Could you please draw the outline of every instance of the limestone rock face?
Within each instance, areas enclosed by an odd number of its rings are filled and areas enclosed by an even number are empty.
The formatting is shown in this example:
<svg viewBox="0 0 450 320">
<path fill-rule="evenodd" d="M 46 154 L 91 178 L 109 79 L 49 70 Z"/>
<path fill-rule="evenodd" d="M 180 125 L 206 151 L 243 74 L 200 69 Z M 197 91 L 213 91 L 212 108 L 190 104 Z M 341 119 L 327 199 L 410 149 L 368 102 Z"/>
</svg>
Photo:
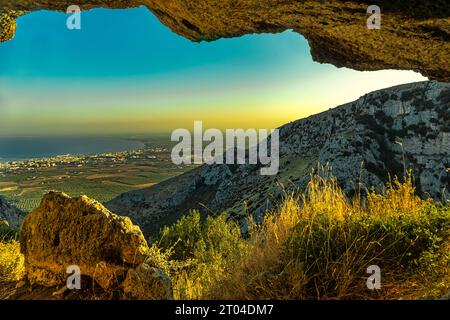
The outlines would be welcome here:
<svg viewBox="0 0 450 320">
<path fill-rule="evenodd" d="M 404 175 L 405 167 L 413 172 L 418 193 L 424 197 L 431 197 L 443 201 L 450 199 L 450 177 L 448 169 L 450 165 L 450 148 L 448 137 L 450 130 L 450 85 L 432 81 L 402 85 L 369 93 L 358 100 L 320 114 L 294 122 L 283 127 L 279 138 L 283 140 L 284 153 L 290 154 L 317 156 L 320 163 L 328 163 L 332 165 L 333 172 L 346 192 L 353 193 L 359 184 L 365 187 L 377 186 L 388 180 L 388 173 L 400 177 Z"/>
<path fill-rule="evenodd" d="M 181 216 L 194 208 L 205 214 L 226 212 L 232 216 L 241 217 L 251 212 L 258 222 L 265 211 L 281 200 L 284 191 L 303 190 L 310 178 L 311 172 L 317 169 L 317 163 L 329 164 L 343 189 L 350 195 L 362 188 L 379 187 L 389 179 L 388 173 L 403 178 L 405 166 L 412 169 L 418 193 L 424 197 L 431 197 L 446 202 L 450 199 L 450 84 L 428 81 L 392 87 L 367 94 L 357 100 L 316 115 L 289 123 L 280 128 L 280 170 L 276 176 L 261 176 L 259 165 L 205 165 L 146 189 L 133 191 L 121 195 L 106 204 L 109 209 L 119 214 L 130 216 L 149 235 L 156 235 L 162 226 L 172 224 Z"/>
<path fill-rule="evenodd" d="M 26 213 L 17 208 L 6 201 L 4 198 L 0 197 L 0 222 L 2 221 L 6 221 L 10 227 L 16 228 L 17 230 L 20 226 L 20 222 L 21 223 L 26 214 Z"/>
<path fill-rule="evenodd" d="M 33 284 L 52 286 L 65 284 L 69 275 L 66 273 L 68 266 L 75 265 L 79 266 L 82 274 L 96 281 L 102 288 L 107 289 L 122 279 L 130 269 L 143 263 L 148 246 L 139 227 L 133 225 L 129 218 L 117 216 L 106 209 L 99 203 L 84 196 L 76 198 L 71 198 L 62 193 L 51 192 L 44 196 L 39 207 L 27 215 L 22 225 L 20 236 L 21 250 L 25 257 L 25 263 L 27 278 Z"/>
<path fill-rule="evenodd" d="M 193 41 L 210 41 L 225 37 L 233 37 L 255 33 L 277 33 L 291 29 L 305 36 L 310 44 L 312 56 L 315 61 L 358 70 L 370 70 L 393 69 L 415 70 L 432 79 L 446 82 L 450 82 L 450 7 L 447 0 L 411 0 L 407 1 L 357 0 L 348 1 L 334 0 L 220 0 L 86 0 L 79 4 L 83 11 L 97 7 L 110 8 L 129 8 L 144 5 L 155 14 L 160 21 L 177 33 Z M 12 39 L 15 29 L 14 18 L 24 12 L 45 9 L 63 11 L 74 1 L 66 0 L 44 0 L 40 1 L 22 0 L 0 0 L 0 42 Z M 367 10 L 369 5 L 379 5 L 382 13 L 381 30 L 371 30 L 367 28 Z"/>
</svg>

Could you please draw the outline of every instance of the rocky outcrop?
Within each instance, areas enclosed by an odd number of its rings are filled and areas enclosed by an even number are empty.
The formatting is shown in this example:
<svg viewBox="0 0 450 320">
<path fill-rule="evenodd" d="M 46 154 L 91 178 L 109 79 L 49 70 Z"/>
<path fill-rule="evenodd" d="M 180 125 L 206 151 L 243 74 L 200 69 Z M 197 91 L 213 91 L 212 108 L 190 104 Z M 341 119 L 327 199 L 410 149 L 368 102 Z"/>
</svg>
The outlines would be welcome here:
<svg viewBox="0 0 450 320">
<path fill-rule="evenodd" d="M 442 296 L 439 300 L 450 300 L 450 290 L 449 292 Z"/>
<path fill-rule="evenodd" d="M 333 167 L 333 172 L 347 192 L 352 192 L 360 183 L 363 187 L 376 186 L 390 179 L 387 174 L 403 176 L 406 169 L 412 168 L 419 194 L 425 197 L 429 196 L 441 200 L 449 199 L 450 176 L 447 169 L 450 165 L 450 85 L 436 82 L 420 82 L 377 91 L 366 95 L 358 100 L 315 116 L 286 125 L 282 129 L 284 154 L 294 153 L 298 155 L 317 155 L 319 163 L 330 163 Z"/>
<path fill-rule="evenodd" d="M 450 81 L 450 8 L 447 0 L 418 0 L 404 1 L 358 0 L 348 1 L 332 0 L 328 1 L 314 0 L 225 0 L 221 1 L 207 0 L 88 0 L 78 4 L 84 10 L 97 7 L 112 8 L 128 8 L 144 5 L 158 17 L 160 21 L 177 33 L 193 41 L 210 41 L 225 37 L 233 37 L 255 33 L 277 33 L 291 29 L 305 36 L 309 42 L 313 59 L 318 62 L 361 70 L 400 69 L 418 71 L 429 78 L 447 82 Z M 45 0 L 41 1 L 21 0 L 0 0 L 0 42 L 13 38 L 15 27 L 14 18 L 24 12 L 45 9 L 63 11 L 74 2 L 66 0 Z M 381 30 L 368 30 L 367 25 L 367 9 L 369 5 L 380 5 L 382 13 L 382 21 Z"/>
<path fill-rule="evenodd" d="M 0 197 L 0 222 L 2 221 L 6 221 L 10 227 L 18 229 L 20 225 L 26 214 L 26 213 L 7 202 L 3 197 Z"/>
<path fill-rule="evenodd" d="M 287 124 L 280 128 L 280 170 L 277 176 L 260 176 L 259 165 L 205 165 L 187 173 L 146 189 L 125 193 L 105 205 L 118 214 L 128 215 L 141 226 L 146 234 L 156 234 L 162 226 L 172 223 L 191 209 L 196 208 L 205 214 L 226 212 L 232 216 L 239 217 L 251 213 L 259 220 L 265 211 L 280 200 L 285 191 L 303 189 L 309 180 L 311 172 L 317 168 L 317 163 L 329 164 L 344 190 L 350 195 L 361 188 L 379 187 L 389 179 L 389 174 L 403 177 L 405 168 L 412 168 L 418 193 L 425 197 L 431 197 L 444 201 L 450 198 L 450 85 L 432 81 L 403 85 L 370 93 L 355 101 L 316 115 Z"/>
<path fill-rule="evenodd" d="M 151 300 L 160 299 L 173 300 L 173 294 L 171 279 L 160 269 L 156 268 L 144 263 L 139 266 L 135 269 L 130 269 L 127 274 L 126 278 L 122 285 L 124 292 L 132 298 L 142 300 Z"/>
<path fill-rule="evenodd" d="M 117 288 L 122 288 L 124 293 L 134 298 L 169 298 L 171 294 L 170 279 L 161 275 L 162 271 L 147 264 L 146 255 L 148 248 L 146 241 L 139 227 L 133 225 L 129 218 L 117 216 L 106 209 L 99 203 L 85 196 L 71 198 L 62 193 L 51 192 L 43 197 L 41 205 L 26 217 L 21 228 L 20 237 L 21 250 L 25 258 L 26 279 L 31 283 L 49 287 L 65 285 L 68 277 L 67 270 L 69 266 L 78 266 L 83 278 L 95 283 L 105 290 Z M 138 289 L 143 287 L 156 290 L 151 292 L 145 292 Z"/>
</svg>

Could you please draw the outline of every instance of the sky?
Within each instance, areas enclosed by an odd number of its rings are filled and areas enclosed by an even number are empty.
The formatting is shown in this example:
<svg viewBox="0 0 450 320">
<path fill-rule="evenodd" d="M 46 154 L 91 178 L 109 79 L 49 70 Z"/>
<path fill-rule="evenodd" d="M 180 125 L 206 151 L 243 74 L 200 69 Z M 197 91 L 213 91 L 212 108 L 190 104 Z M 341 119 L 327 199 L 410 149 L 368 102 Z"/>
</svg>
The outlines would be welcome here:
<svg viewBox="0 0 450 320">
<path fill-rule="evenodd" d="M 410 71 L 393 71 L 361 72 L 313 62 L 307 41 L 299 34 L 289 31 L 279 34 L 252 35 L 209 42 L 193 43 L 174 33 L 158 21 L 145 7 L 125 10 L 97 9 L 81 13 L 81 30 L 68 30 L 66 26 L 67 15 L 63 13 L 40 11 L 19 18 L 16 35 L 13 40 L 0 44 L 0 136 L 107 134 L 127 134 L 161 132 L 169 132 L 177 128 L 192 129 L 194 120 L 202 120 L 205 128 L 273 128 L 354 100 L 369 92 L 399 84 L 427 80 L 418 74 Z"/>
</svg>

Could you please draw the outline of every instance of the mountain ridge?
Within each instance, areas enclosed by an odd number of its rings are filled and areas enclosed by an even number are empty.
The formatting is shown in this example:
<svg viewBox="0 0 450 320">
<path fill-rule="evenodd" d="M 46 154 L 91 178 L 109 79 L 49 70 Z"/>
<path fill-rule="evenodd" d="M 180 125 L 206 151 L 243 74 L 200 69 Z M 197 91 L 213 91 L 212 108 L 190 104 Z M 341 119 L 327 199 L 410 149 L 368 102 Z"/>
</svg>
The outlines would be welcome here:
<svg viewBox="0 0 450 320">
<path fill-rule="evenodd" d="M 423 197 L 429 196 L 444 201 L 449 198 L 450 180 L 448 169 L 450 162 L 450 85 L 433 81 L 425 81 L 378 90 L 365 95 L 354 101 L 315 115 L 288 123 L 280 128 L 280 173 L 275 177 L 258 175 L 258 165 L 205 165 L 149 188 L 126 193 L 106 203 L 106 207 L 116 213 L 130 216 L 143 230 L 146 235 L 155 235 L 162 226 L 172 223 L 191 209 L 199 209 L 205 215 L 225 211 L 231 216 L 239 218 L 251 213 L 258 221 L 264 212 L 280 200 L 283 193 L 301 189 L 307 184 L 312 171 L 316 169 L 318 163 L 329 164 L 332 172 L 349 196 L 359 189 L 380 186 L 389 179 L 389 174 L 400 176 L 404 175 L 404 167 L 410 167 L 415 177 L 418 191 Z"/>
</svg>

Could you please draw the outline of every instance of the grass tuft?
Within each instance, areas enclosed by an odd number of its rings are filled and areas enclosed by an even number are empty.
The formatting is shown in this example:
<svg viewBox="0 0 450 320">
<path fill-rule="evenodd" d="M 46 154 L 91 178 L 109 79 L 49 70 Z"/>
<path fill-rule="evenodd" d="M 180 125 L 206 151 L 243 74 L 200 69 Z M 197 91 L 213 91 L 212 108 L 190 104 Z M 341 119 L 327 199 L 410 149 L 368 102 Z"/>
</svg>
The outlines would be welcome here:
<svg viewBox="0 0 450 320">
<path fill-rule="evenodd" d="M 202 225 L 199 212 L 194 212 L 178 221 L 174 226 L 164 228 L 161 234 L 161 241 L 154 245 L 165 253 L 166 265 L 172 265 L 168 270 L 173 280 L 176 298 L 185 299 L 383 299 L 416 298 L 427 295 L 437 296 L 447 289 L 442 275 L 449 274 L 450 256 L 449 246 L 450 226 L 450 208 L 429 200 L 423 200 L 416 196 L 412 178 L 409 174 L 402 182 L 397 179 L 389 183 L 383 192 L 367 191 L 365 196 L 350 201 L 339 187 L 336 178 L 313 176 L 304 194 L 287 196 L 277 209 L 267 213 L 263 222 L 258 225 L 251 220 L 249 236 L 244 238 L 235 222 L 227 220 L 224 214 L 215 218 L 211 217 Z M 373 265 L 380 266 L 382 274 L 382 290 L 369 290 L 367 286 L 367 268 Z"/>
<path fill-rule="evenodd" d="M 165 271 L 171 277 L 175 299 L 414 299 L 424 297 L 439 297 L 449 290 L 450 276 L 450 207 L 430 200 L 423 200 L 416 196 L 412 178 L 410 174 L 402 181 L 395 179 L 380 193 L 370 190 L 349 200 L 339 186 L 335 178 L 329 175 L 313 176 L 304 193 L 287 195 L 278 207 L 266 213 L 263 222 L 259 224 L 248 218 L 249 232 L 243 236 L 239 224 L 227 218 L 225 213 L 215 217 L 209 216 L 202 222 L 200 212 L 193 211 L 171 226 L 162 230 L 159 239 L 152 244 L 148 253 L 147 262 Z M 24 272 L 23 261 L 18 242 L 9 236 L 0 241 L 0 281 L 20 280 Z M 381 269 L 381 290 L 369 290 L 367 286 L 368 267 L 375 265 Z"/>
<path fill-rule="evenodd" d="M 6 241 L 0 241 L 0 282 L 9 281 L 18 281 L 23 277 L 24 273 L 24 258 L 20 251 L 20 245 L 18 241 L 14 240 L 10 240 Z"/>
</svg>

